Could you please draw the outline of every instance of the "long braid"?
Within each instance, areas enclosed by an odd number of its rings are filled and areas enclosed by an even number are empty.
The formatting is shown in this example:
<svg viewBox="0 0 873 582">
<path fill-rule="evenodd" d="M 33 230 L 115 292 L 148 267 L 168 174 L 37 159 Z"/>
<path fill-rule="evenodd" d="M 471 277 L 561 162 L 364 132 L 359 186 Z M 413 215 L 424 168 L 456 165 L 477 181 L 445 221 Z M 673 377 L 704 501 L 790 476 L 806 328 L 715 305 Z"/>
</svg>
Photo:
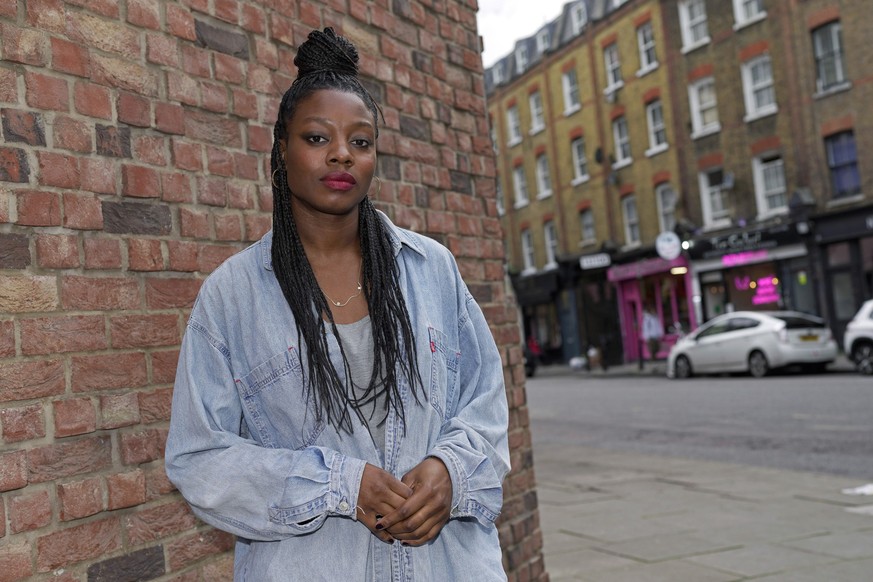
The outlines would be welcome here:
<svg viewBox="0 0 873 582">
<path fill-rule="evenodd" d="M 275 127 L 271 163 L 274 196 L 272 260 L 275 275 L 294 317 L 299 341 L 306 346 L 307 360 L 304 369 L 305 396 L 314 400 L 316 417 L 344 431 L 353 432 L 352 412 L 367 426 L 367 421 L 359 409 L 363 405 L 381 398 L 399 414 L 405 430 L 405 411 L 400 396 L 400 383 L 396 367 L 411 388 L 415 401 L 419 401 L 418 389 L 423 390 L 417 362 L 413 330 L 399 282 L 399 274 L 388 231 L 369 199 L 365 198 L 359 206 L 359 232 L 362 257 L 363 293 L 368 305 L 374 341 L 374 369 L 369 385 L 361 398 L 354 397 L 349 364 L 328 303 L 318 284 L 299 236 L 293 216 L 286 169 L 279 143 L 286 139 L 287 124 L 293 115 L 296 104 L 314 91 L 326 88 L 358 94 L 373 114 L 375 123 L 380 110 L 372 97 L 357 78 L 357 52 L 353 45 L 329 29 L 311 32 L 308 40 L 299 48 L 295 63 L 298 67 L 298 77 L 282 98 Z M 324 314 L 339 344 L 346 378 L 345 383 L 330 359 Z"/>
</svg>

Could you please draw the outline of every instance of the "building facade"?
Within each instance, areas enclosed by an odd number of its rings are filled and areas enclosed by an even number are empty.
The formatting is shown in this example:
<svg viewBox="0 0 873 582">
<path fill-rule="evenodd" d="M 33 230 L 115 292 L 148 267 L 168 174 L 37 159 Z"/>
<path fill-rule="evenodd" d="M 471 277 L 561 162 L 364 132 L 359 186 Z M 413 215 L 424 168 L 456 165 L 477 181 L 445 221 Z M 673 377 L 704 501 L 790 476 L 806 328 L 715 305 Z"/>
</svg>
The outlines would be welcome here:
<svg viewBox="0 0 873 582">
<path fill-rule="evenodd" d="M 651 357 L 640 339 L 642 309 L 649 304 L 657 313 L 666 332 L 660 353 L 663 357 L 676 337 L 721 312 L 742 309 L 795 309 L 825 316 L 839 336 L 861 302 L 873 293 L 871 278 L 871 184 L 870 116 L 859 115 L 870 98 L 871 53 L 861 33 L 873 20 L 863 0 L 826 1 L 706 0 L 582 0 L 567 3 L 561 15 L 542 30 L 557 30 L 546 46 L 543 32 L 518 42 L 515 51 L 485 72 L 492 131 L 505 137 L 514 115 L 529 120 L 539 101 L 521 98 L 534 85 L 547 97 L 536 143 L 527 133 L 496 144 L 510 270 L 523 306 L 526 332 L 562 348 L 555 353 L 569 359 L 594 344 L 622 361 Z M 519 204 L 519 180 L 539 194 L 538 163 L 544 158 L 550 162 L 550 194 Z M 682 252 L 664 254 L 679 239 Z"/>
</svg>

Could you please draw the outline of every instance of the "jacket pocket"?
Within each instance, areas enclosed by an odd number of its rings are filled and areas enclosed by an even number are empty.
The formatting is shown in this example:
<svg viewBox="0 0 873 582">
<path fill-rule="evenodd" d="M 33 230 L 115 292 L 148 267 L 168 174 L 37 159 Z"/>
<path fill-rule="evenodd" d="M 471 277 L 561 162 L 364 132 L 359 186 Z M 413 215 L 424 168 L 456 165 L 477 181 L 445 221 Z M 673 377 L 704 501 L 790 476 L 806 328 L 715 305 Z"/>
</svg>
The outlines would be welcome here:
<svg viewBox="0 0 873 582">
<path fill-rule="evenodd" d="M 452 403 L 457 382 L 460 354 L 457 348 L 452 346 L 447 336 L 442 332 L 432 327 L 428 327 L 429 346 L 431 354 L 430 385 L 430 403 L 444 421 L 447 416 L 447 403 Z"/>
<path fill-rule="evenodd" d="M 290 346 L 286 351 L 273 356 L 236 381 L 239 392 L 247 412 L 250 425 L 264 447 L 301 449 L 312 445 L 324 428 L 324 421 L 316 419 L 315 408 L 307 399 L 303 384 L 302 371 L 297 350 Z"/>
</svg>

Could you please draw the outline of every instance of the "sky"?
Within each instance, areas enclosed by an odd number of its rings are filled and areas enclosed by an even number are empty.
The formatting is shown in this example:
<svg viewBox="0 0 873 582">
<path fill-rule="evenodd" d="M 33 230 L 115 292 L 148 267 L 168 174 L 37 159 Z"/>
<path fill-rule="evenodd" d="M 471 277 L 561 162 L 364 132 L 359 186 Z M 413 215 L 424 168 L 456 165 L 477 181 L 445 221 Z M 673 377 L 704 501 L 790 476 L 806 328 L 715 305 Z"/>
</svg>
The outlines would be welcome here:
<svg viewBox="0 0 873 582">
<path fill-rule="evenodd" d="M 530 36 L 545 24 L 558 16 L 563 6 L 568 0 L 479 0 L 478 24 L 479 34 L 484 38 L 483 66 L 487 68 L 512 51 L 517 40 Z"/>
</svg>

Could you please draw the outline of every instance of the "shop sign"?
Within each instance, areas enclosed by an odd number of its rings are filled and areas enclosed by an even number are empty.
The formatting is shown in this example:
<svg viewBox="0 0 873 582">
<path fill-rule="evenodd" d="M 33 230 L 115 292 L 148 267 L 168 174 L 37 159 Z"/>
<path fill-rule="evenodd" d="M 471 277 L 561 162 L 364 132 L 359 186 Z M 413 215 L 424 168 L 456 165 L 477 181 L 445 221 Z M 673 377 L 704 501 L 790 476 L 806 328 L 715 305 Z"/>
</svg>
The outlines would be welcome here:
<svg viewBox="0 0 873 582">
<path fill-rule="evenodd" d="M 845 216 L 841 216 L 837 218 L 827 217 L 823 217 L 816 219 L 816 237 L 819 242 L 829 242 L 869 236 L 873 229 L 873 213 L 856 212 Z"/>
<path fill-rule="evenodd" d="M 609 267 L 611 264 L 611 256 L 607 253 L 596 253 L 598 254 L 585 255 L 579 258 L 580 269 L 585 270 Z"/>
<path fill-rule="evenodd" d="M 793 222 L 792 223 L 767 229 L 736 232 L 720 236 L 715 236 L 696 241 L 690 250 L 691 255 L 698 259 L 705 259 L 750 252 L 760 252 L 783 245 L 792 244 L 802 241 Z"/>
<path fill-rule="evenodd" d="M 669 261 L 678 257 L 681 253 L 681 242 L 677 234 L 671 231 L 664 231 L 659 234 L 656 239 L 655 244 L 657 254 L 663 259 Z"/>
</svg>

